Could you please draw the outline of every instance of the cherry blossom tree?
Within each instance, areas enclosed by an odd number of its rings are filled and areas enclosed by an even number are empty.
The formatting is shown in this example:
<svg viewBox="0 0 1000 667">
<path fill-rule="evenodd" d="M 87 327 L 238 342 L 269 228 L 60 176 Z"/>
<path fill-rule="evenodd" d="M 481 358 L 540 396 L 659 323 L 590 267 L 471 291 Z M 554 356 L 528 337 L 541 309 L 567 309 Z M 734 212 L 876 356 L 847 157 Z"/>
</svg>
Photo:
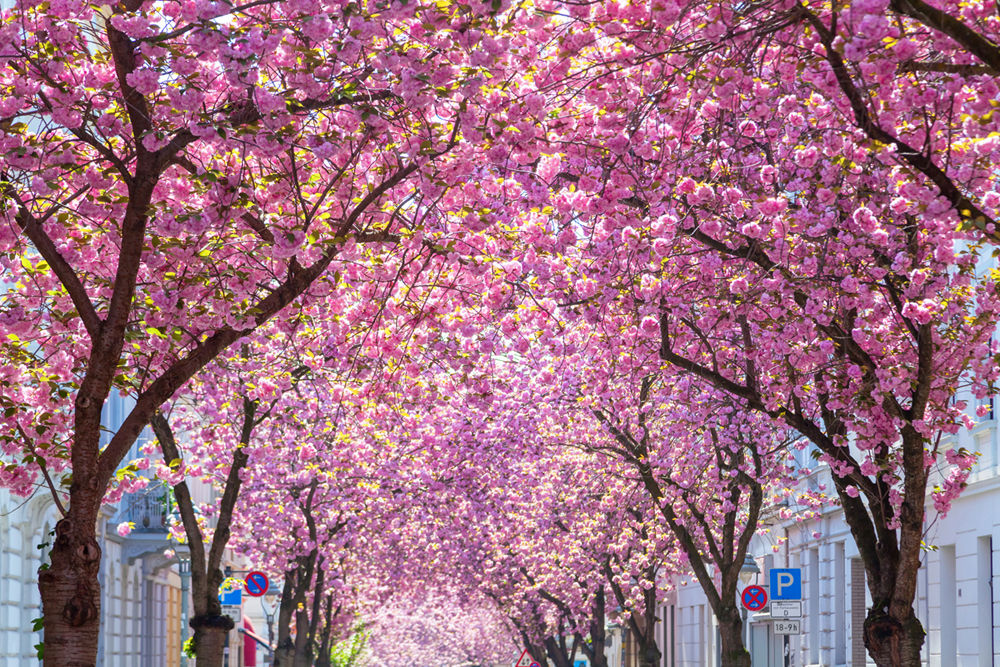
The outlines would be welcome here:
<svg viewBox="0 0 1000 667">
<path fill-rule="evenodd" d="M 594 408 L 595 417 L 614 439 L 614 445 L 604 447 L 630 463 L 677 543 L 685 560 L 700 585 L 719 624 L 722 665 L 750 666 L 750 655 L 743 643 L 743 624 L 737 599 L 739 575 L 752 537 L 759 530 L 762 511 L 796 485 L 786 434 L 738 403 L 729 404 L 715 392 L 696 385 L 684 393 L 657 391 L 658 379 L 649 375 L 640 380 L 634 409 L 623 412 L 604 407 Z M 813 505 L 817 499 L 805 498 Z"/>
<path fill-rule="evenodd" d="M 370 622 L 371 637 L 367 650 L 368 664 L 403 667 L 415 664 L 435 664 L 457 666 L 470 664 L 493 665 L 508 665 L 516 659 L 517 654 L 508 639 L 508 629 L 502 618 L 482 600 L 466 591 L 442 589 L 428 591 L 423 594 L 411 594 L 399 597 L 391 603 L 381 606 Z"/>
<path fill-rule="evenodd" d="M 650 6 L 612 4 L 567 6 L 565 18 L 574 33 L 563 66 L 565 80 L 587 73 L 574 113 L 540 120 L 547 143 L 532 167 L 503 173 L 505 191 L 530 202 L 535 212 L 520 219 L 534 252 L 533 269 L 554 296 L 552 307 L 604 325 L 609 338 L 646 343 L 643 353 L 713 386 L 736 402 L 796 430 L 815 445 L 834 474 L 836 490 L 866 569 L 873 604 L 864 627 L 866 647 L 878 665 L 917 664 L 924 634 L 912 608 L 920 562 L 929 471 L 941 462 L 950 468 L 932 497 L 942 511 L 960 491 L 975 457 L 941 447 L 944 437 L 971 422 L 963 403 L 950 400 L 961 387 L 986 397 L 998 370 L 990 340 L 997 323 L 997 295 L 986 244 L 996 239 L 997 191 L 994 164 L 995 22 L 988 7 L 907 2 L 771 2 L 739 4 L 695 0 Z"/>
<path fill-rule="evenodd" d="M 158 408 L 223 350 L 290 306 L 336 263 L 345 277 L 354 258 L 401 244 L 422 244 L 421 229 L 432 230 L 445 187 L 468 174 L 470 161 L 442 158 L 457 146 L 462 118 L 474 132 L 487 67 L 506 60 L 501 41 L 487 36 L 504 7 L 398 3 L 376 8 L 349 2 L 263 2 L 234 5 L 189 0 L 156 4 L 132 1 L 101 9 L 79 2 L 17 3 L 1 19 L 0 179 L 3 189 L 2 259 L 8 287 L 4 301 L 4 372 L 3 409 L 4 484 L 24 492 L 37 473 L 45 477 L 64 516 L 58 525 L 49 568 L 40 575 L 47 662 L 60 665 L 92 664 L 97 647 L 99 549 L 94 535 L 98 509 L 120 462 Z M 112 390 L 133 394 L 136 405 L 105 447 L 100 447 L 100 414 Z M 72 474 L 65 504 L 52 473 Z M 330 298 L 330 287 L 311 296 Z"/>
</svg>

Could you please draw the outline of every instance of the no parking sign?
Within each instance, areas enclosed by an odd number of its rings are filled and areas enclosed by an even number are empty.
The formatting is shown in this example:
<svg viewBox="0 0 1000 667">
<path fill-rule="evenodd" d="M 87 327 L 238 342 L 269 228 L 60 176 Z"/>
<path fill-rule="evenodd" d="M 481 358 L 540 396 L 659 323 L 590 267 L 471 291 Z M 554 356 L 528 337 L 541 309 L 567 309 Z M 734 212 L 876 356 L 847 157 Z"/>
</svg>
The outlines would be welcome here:
<svg viewBox="0 0 1000 667">
<path fill-rule="evenodd" d="M 245 580 L 245 590 L 250 596 L 257 597 L 263 596 L 268 591 L 269 583 L 267 576 L 263 573 L 258 571 L 251 571 L 247 576 Z"/>
<path fill-rule="evenodd" d="M 768 599 L 767 591 L 763 587 L 756 585 L 752 585 L 746 587 L 743 591 L 741 597 L 741 602 L 746 609 L 753 611 L 759 611 L 766 606 Z"/>
</svg>

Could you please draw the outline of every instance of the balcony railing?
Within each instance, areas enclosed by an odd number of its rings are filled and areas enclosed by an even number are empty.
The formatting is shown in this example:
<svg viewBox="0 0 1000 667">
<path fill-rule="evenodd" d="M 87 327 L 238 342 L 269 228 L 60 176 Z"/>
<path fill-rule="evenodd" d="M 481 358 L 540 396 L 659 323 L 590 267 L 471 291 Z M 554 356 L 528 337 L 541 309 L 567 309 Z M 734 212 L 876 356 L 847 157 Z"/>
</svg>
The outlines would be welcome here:
<svg viewBox="0 0 1000 667">
<path fill-rule="evenodd" d="M 162 533 L 167 532 L 167 523 L 169 508 L 168 489 L 161 484 L 153 483 L 143 491 L 126 497 L 126 507 L 125 520 L 134 523 L 133 532 Z"/>
</svg>

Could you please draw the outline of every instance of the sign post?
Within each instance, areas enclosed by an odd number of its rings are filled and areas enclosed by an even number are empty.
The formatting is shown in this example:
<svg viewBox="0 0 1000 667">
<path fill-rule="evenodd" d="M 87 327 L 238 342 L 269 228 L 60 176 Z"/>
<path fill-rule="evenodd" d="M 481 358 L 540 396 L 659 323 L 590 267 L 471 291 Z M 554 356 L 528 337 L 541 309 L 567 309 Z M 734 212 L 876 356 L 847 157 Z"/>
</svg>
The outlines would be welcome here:
<svg viewBox="0 0 1000 667">
<path fill-rule="evenodd" d="M 773 620 L 773 632 L 777 635 L 788 635 L 801 634 L 802 598 L 801 568 L 772 568 L 769 573 L 770 583 L 770 591 L 772 599 L 770 614 Z"/>
<path fill-rule="evenodd" d="M 801 634 L 801 623 L 800 619 L 792 619 L 788 620 L 773 620 L 773 630 L 776 635 L 792 635 Z"/>
<path fill-rule="evenodd" d="M 243 590 L 239 585 L 239 580 L 229 578 L 220 587 L 218 596 L 222 607 L 222 614 L 231 617 L 236 624 L 242 621 L 242 596 Z"/>
<path fill-rule="evenodd" d="M 773 600 L 802 600 L 801 572 L 801 568 L 781 568 L 783 569 L 772 568 L 769 573 L 770 581 L 770 595 Z"/>
<path fill-rule="evenodd" d="M 772 601 L 770 611 L 771 617 L 776 619 L 780 618 L 784 619 L 801 618 L 802 614 L 802 605 L 801 601 Z"/>
</svg>

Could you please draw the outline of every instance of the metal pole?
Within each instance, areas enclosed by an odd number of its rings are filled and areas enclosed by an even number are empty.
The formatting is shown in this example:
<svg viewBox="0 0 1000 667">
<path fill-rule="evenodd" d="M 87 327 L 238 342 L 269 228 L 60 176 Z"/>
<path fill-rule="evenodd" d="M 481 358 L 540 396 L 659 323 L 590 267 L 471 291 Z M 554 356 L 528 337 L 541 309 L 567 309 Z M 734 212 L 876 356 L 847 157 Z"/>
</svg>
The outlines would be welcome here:
<svg viewBox="0 0 1000 667">
<path fill-rule="evenodd" d="M 741 613 L 743 625 L 742 631 L 744 639 L 744 648 L 750 652 L 750 638 L 748 618 L 748 612 L 746 608 L 742 606 Z"/>
<path fill-rule="evenodd" d="M 273 665 L 274 659 L 274 643 L 273 628 L 277 607 L 276 602 L 270 605 L 266 599 L 269 595 L 265 595 L 260 598 L 261 607 L 266 619 L 268 631 L 268 645 L 269 653 L 265 658 L 267 665 Z"/>
<path fill-rule="evenodd" d="M 181 580 L 181 639 L 182 651 L 180 661 L 181 667 L 188 667 L 188 658 L 184 651 L 184 645 L 188 637 L 189 618 L 188 620 L 189 608 L 190 572 L 190 560 L 182 558 L 178 560 Z"/>
</svg>

